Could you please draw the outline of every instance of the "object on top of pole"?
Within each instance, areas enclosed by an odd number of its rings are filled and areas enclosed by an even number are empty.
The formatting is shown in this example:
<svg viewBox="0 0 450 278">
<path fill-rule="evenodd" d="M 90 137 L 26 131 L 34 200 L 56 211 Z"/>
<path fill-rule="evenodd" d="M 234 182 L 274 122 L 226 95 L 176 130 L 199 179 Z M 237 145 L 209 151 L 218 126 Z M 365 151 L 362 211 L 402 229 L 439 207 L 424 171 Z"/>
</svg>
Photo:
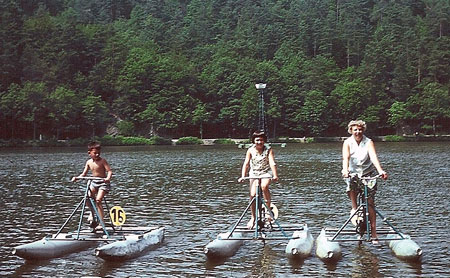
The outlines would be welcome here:
<svg viewBox="0 0 450 278">
<path fill-rule="evenodd" d="M 265 89 L 266 88 L 266 84 L 264 83 L 258 83 L 256 84 L 255 85 L 256 89 L 260 90 L 261 89 Z"/>
</svg>

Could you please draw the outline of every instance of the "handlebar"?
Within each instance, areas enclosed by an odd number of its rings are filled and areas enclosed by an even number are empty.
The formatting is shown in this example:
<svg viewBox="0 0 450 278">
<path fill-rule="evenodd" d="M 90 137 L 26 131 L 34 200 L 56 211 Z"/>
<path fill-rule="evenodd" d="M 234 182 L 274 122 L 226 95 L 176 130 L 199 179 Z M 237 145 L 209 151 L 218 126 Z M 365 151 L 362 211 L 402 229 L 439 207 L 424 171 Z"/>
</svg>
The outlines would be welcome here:
<svg viewBox="0 0 450 278">
<path fill-rule="evenodd" d="M 94 177 L 79 176 L 77 177 L 73 177 L 77 180 L 81 179 L 86 180 L 103 180 L 106 178 Z"/>
<path fill-rule="evenodd" d="M 257 177 L 246 177 L 238 178 L 242 180 L 258 179 L 271 179 L 274 177 L 270 176 L 271 177 L 265 176 L 261 176 Z"/>
<path fill-rule="evenodd" d="M 379 174 L 375 176 L 371 177 L 360 177 L 358 174 L 354 173 L 352 174 L 351 175 L 350 173 L 349 178 L 356 178 L 360 180 L 373 180 L 381 177 L 382 175 L 383 174 Z"/>
</svg>

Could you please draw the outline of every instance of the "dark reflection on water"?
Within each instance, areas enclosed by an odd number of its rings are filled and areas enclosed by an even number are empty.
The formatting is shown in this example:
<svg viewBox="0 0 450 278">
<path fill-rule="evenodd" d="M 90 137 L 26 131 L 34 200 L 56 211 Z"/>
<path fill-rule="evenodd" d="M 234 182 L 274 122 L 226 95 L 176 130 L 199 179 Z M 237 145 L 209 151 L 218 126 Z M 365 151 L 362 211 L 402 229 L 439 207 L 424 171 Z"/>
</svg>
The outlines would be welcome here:
<svg viewBox="0 0 450 278">
<path fill-rule="evenodd" d="M 226 230 L 238 217 L 248 202 L 248 186 L 236 183 L 245 151 L 234 147 L 106 147 L 103 154 L 111 164 L 115 173 L 113 191 L 108 196 L 108 203 L 121 206 L 127 211 L 127 223 L 135 225 L 166 225 L 166 239 L 161 247 L 133 260 L 119 263 L 109 263 L 95 257 L 92 249 L 52 260 L 39 262 L 27 262 L 10 254 L 13 247 L 42 237 L 57 230 L 78 202 L 84 188 L 82 183 L 71 184 L 68 179 L 81 171 L 87 156 L 84 148 L 33 149 L 0 150 L 0 200 L 2 213 L 0 277 L 94 276 L 107 277 L 153 276 L 159 277 L 424 277 L 449 276 L 449 214 L 448 205 L 449 187 L 450 151 L 448 143 L 377 143 L 378 156 L 391 177 L 389 181 L 382 183 L 377 194 L 377 206 L 398 228 L 412 236 L 424 250 L 424 257 L 420 263 L 405 262 L 395 257 L 387 246 L 375 247 L 365 243 L 360 246 L 353 243 L 342 244 L 344 258 L 334 265 L 326 265 L 313 255 L 303 261 L 291 261 L 284 254 L 285 242 L 246 242 L 233 257 L 220 261 L 207 261 L 202 252 L 203 247 L 221 231 Z M 315 238 L 323 226 L 339 226 L 348 214 L 349 204 L 340 177 L 340 144 L 292 144 L 285 148 L 275 148 L 281 180 L 272 187 L 273 200 L 278 206 L 282 223 L 308 223 Z"/>
</svg>

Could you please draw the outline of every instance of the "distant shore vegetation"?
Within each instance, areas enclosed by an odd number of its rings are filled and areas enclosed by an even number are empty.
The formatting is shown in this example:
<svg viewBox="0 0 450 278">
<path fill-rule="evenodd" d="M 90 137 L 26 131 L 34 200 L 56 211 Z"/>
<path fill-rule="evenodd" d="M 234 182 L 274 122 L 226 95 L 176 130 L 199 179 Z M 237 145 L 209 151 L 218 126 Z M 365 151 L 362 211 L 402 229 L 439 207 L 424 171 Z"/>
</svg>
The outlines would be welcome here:
<svg viewBox="0 0 450 278">
<path fill-rule="evenodd" d="M 19 147 L 85 147 L 92 140 L 98 141 L 104 146 L 140 146 L 185 145 L 206 145 L 229 146 L 233 146 L 238 144 L 247 145 L 251 144 L 249 139 L 229 139 L 225 138 L 215 139 L 202 139 L 195 137 L 185 137 L 173 140 L 173 139 L 154 136 L 150 138 L 134 137 L 127 137 L 121 136 L 113 137 L 108 135 L 103 137 L 97 137 L 89 139 L 83 138 L 60 140 L 51 139 L 41 140 L 22 140 L 18 139 L 12 140 L 0 140 L 0 148 Z M 425 142 L 450 141 L 450 135 L 436 136 L 427 136 L 420 134 L 416 136 L 404 136 L 394 135 L 378 136 L 371 138 L 375 141 L 392 142 Z M 275 138 L 271 139 L 269 143 L 293 144 L 312 143 L 320 143 L 341 142 L 346 137 L 316 137 L 294 138 Z"/>
<path fill-rule="evenodd" d="M 2 42 L 0 49 L 0 139 L 9 142 L 25 141 L 40 144 L 89 138 L 111 135 L 110 144 L 165 144 L 159 138 L 248 138 L 257 125 L 260 108 L 264 107 L 266 124 L 270 137 L 310 138 L 346 136 L 346 125 L 350 120 L 359 119 L 367 122 L 369 136 L 426 134 L 437 135 L 450 133 L 450 2 L 446 0 L 301 1 L 297 0 L 271 1 L 172 0 L 150 1 L 122 0 L 118 1 L 100 0 L 36 0 L 30 1 L 2 0 L 0 31 Z M 266 83 L 266 89 L 259 91 L 255 88 L 255 83 Z"/>
</svg>

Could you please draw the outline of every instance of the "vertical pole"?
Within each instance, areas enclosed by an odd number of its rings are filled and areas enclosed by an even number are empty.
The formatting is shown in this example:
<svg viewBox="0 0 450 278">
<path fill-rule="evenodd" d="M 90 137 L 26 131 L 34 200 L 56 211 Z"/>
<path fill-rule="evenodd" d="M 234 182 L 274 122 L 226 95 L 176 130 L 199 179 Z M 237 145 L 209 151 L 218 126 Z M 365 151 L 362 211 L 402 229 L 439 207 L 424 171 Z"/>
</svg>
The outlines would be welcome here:
<svg viewBox="0 0 450 278">
<path fill-rule="evenodd" d="M 265 114 L 264 89 L 266 88 L 266 84 L 262 83 L 259 83 L 255 85 L 258 91 L 258 130 L 263 131 L 266 135 L 267 133 L 267 127 L 266 123 Z"/>
<path fill-rule="evenodd" d="M 262 89 L 261 92 L 261 110 L 262 126 L 262 130 L 266 133 L 265 115 L 264 98 L 264 89 Z"/>
<path fill-rule="evenodd" d="M 81 214 L 79 220 L 79 221 L 76 238 L 78 241 L 80 235 L 81 227 L 83 221 L 84 211 L 85 213 L 85 208 L 87 204 L 89 198 L 88 193 L 90 189 L 89 189 L 91 182 L 91 180 L 88 180 L 86 186 L 83 202 L 83 205 L 81 210 Z M 93 216 L 94 218 L 94 215 Z"/>
<path fill-rule="evenodd" d="M 259 89 L 259 117 L 258 126 L 258 130 L 260 130 L 267 134 L 266 120 L 265 117 L 264 93 L 264 89 Z"/>
<path fill-rule="evenodd" d="M 367 185 L 365 183 L 364 186 L 364 195 L 365 213 L 366 226 L 367 236 L 368 240 L 370 240 L 371 236 L 371 232 L 370 228 L 371 226 L 369 214 L 368 193 Z"/>
</svg>

